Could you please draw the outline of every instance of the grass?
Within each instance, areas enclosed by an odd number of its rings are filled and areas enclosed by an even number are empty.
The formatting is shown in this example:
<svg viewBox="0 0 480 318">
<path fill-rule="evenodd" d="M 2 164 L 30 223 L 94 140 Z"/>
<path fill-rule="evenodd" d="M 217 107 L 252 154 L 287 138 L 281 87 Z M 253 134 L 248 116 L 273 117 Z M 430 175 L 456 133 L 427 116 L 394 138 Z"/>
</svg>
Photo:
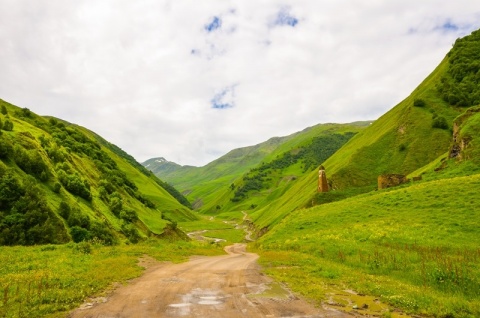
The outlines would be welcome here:
<svg viewBox="0 0 480 318">
<path fill-rule="evenodd" d="M 337 202 L 297 211 L 284 219 L 255 244 L 261 256 L 261 261 L 269 274 L 289 284 L 293 289 L 319 301 L 325 298 L 329 284 L 353 288 L 360 292 L 378 297 L 384 301 L 411 313 L 458 317 L 474 317 L 480 315 L 480 253 L 478 220 L 480 216 L 480 203 L 476 190 L 480 185 L 480 175 L 476 175 L 425 182 L 399 188 L 364 194 Z M 305 276 L 310 283 L 305 285 Z"/>
<path fill-rule="evenodd" d="M 124 283 L 129 279 L 139 276 L 142 272 L 142 268 L 137 265 L 139 256 L 147 254 L 161 261 L 167 261 L 180 262 L 185 260 L 191 255 L 215 255 L 222 254 L 222 250 L 211 245 L 192 242 L 182 242 L 170 243 L 154 240 L 142 244 L 108 247 L 87 243 L 25 247 L 0 247 L 0 261 L 2 265 L 0 269 L 0 317 L 26 317 L 65 316 L 67 311 L 79 306 L 87 297 L 100 294 L 115 282 Z"/>
</svg>

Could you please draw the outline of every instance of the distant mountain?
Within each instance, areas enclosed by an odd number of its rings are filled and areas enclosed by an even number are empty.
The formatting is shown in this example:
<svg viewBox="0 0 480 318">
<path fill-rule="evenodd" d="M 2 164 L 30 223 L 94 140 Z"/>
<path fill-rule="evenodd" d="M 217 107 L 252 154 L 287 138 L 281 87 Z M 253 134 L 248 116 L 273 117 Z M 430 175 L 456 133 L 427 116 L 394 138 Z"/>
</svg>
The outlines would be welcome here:
<svg viewBox="0 0 480 318">
<path fill-rule="evenodd" d="M 159 158 L 153 158 L 146 161 L 141 164 L 147 169 L 151 171 L 156 175 L 160 176 L 161 175 L 167 176 L 172 173 L 182 168 L 182 166 L 173 162 L 169 161 L 162 157 L 157 157 Z"/>
<path fill-rule="evenodd" d="M 113 244 L 125 238 L 134 243 L 151 235 L 162 235 L 165 227 L 174 228 L 175 221 L 196 219 L 189 208 L 190 204 L 176 189 L 159 179 L 122 150 L 94 133 L 82 127 L 51 117 L 38 116 L 27 108 L 19 108 L 0 99 L 0 245 L 26 245 L 67 242 L 72 240 L 76 242 L 95 238 L 107 244 Z"/>
</svg>

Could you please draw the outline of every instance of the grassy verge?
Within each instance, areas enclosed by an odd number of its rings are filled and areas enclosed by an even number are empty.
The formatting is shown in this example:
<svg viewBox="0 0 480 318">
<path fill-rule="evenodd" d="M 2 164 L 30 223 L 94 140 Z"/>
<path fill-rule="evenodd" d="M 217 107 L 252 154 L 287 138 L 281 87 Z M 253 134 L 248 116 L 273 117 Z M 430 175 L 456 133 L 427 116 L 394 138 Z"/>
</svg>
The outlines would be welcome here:
<svg viewBox="0 0 480 318">
<path fill-rule="evenodd" d="M 123 283 L 129 279 L 139 276 L 142 272 L 142 268 L 138 266 L 138 258 L 142 255 L 147 254 L 161 261 L 169 261 L 178 262 L 186 260 L 190 255 L 214 255 L 224 253 L 221 249 L 208 244 L 204 244 L 193 242 L 182 242 L 168 243 L 160 241 L 152 241 L 141 244 L 108 247 L 87 243 L 25 247 L 0 247 L 0 316 L 5 317 L 26 317 L 65 316 L 66 312 L 76 307 L 83 302 L 86 297 L 99 294 L 115 282 Z"/>
</svg>

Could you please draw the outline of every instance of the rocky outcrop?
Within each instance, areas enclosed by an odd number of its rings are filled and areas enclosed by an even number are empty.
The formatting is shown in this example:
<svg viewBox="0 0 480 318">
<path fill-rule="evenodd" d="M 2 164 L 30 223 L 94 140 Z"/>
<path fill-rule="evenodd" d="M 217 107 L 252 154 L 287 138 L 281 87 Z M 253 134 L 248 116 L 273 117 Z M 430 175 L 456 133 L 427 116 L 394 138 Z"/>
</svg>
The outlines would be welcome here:
<svg viewBox="0 0 480 318">
<path fill-rule="evenodd" d="M 463 124 L 472 116 L 480 112 L 480 107 L 473 107 L 468 109 L 465 113 L 460 116 L 456 118 L 453 124 L 453 142 L 449 152 L 449 158 L 454 158 L 458 160 L 462 160 L 467 158 L 464 158 L 464 150 L 468 148 L 471 138 L 465 136 L 461 136 L 461 129 Z"/>
<path fill-rule="evenodd" d="M 401 184 L 405 183 L 409 181 L 409 179 L 407 179 L 405 175 L 397 174 L 386 174 L 384 175 L 380 175 L 378 178 L 378 189 L 383 189 L 397 186 Z"/>
</svg>

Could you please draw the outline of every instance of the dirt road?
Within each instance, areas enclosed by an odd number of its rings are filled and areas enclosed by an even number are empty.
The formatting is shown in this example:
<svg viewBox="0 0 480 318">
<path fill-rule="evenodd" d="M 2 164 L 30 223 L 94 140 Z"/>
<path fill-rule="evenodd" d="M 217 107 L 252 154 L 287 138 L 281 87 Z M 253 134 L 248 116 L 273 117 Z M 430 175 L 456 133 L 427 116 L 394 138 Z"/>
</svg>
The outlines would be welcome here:
<svg viewBox="0 0 480 318">
<path fill-rule="evenodd" d="M 95 304 L 87 304 L 72 312 L 68 317 L 96 317 L 100 318 L 115 317 L 233 317 L 351 317 L 343 313 L 331 310 L 314 307 L 308 303 L 292 295 L 278 284 L 273 282 L 268 278 L 260 273 L 256 261 L 258 257 L 256 254 L 246 253 L 244 244 L 236 244 L 226 248 L 228 255 L 213 257 L 201 257 L 182 264 L 158 264 L 148 269 L 144 275 L 128 284 L 117 289 L 101 303 Z"/>
</svg>

